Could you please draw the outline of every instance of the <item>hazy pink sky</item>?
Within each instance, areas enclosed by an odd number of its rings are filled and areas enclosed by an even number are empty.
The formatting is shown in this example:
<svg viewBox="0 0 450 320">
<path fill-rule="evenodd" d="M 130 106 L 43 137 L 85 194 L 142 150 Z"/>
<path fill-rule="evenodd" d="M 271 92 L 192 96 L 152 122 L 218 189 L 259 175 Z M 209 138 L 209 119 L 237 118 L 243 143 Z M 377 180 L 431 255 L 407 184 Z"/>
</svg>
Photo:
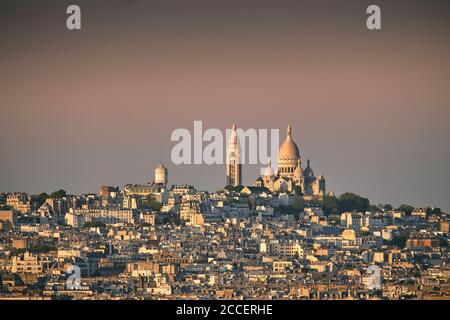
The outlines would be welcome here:
<svg viewBox="0 0 450 320">
<path fill-rule="evenodd" d="M 235 122 L 242 128 L 280 128 L 283 139 L 287 124 L 293 125 L 293 135 L 304 161 L 310 156 L 315 174 L 325 174 L 328 188 L 338 193 L 352 191 L 367 197 L 374 203 L 409 203 L 419 206 L 434 205 L 450 210 L 447 184 L 449 180 L 450 94 L 448 87 L 450 79 L 448 1 L 377 1 L 382 8 L 383 30 L 375 32 L 365 29 L 365 1 L 345 1 L 346 5 L 320 1 L 299 1 L 226 1 L 78 1 L 82 9 L 82 32 L 70 32 L 65 29 L 65 11 L 68 1 L 19 2 L 3 0 L 0 6 L 0 103 L 2 114 L 0 149 L 0 191 L 50 192 L 60 187 L 74 193 L 98 191 L 101 185 L 123 185 L 130 182 L 145 182 L 153 179 L 153 168 L 161 158 L 168 167 L 170 183 L 190 183 L 212 191 L 225 183 L 225 166 L 176 166 L 170 163 L 171 131 L 181 127 L 192 129 L 194 120 L 204 120 L 204 126 L 226 130 Z M 252 184 L 258 173 L 258 166 L 244 166 L 244 183 Z"/>
</svg>

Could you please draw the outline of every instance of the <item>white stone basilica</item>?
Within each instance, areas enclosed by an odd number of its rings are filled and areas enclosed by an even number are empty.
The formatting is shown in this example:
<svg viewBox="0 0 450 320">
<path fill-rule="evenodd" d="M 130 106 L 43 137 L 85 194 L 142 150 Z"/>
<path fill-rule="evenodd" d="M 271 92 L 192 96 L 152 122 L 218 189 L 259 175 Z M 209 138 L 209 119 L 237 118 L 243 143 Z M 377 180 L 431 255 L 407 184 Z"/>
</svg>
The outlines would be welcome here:
<svg viewBox="0 0 450 320">
<path fill-rule="evenodd" d="M 278 169 L 276 173 L 273 171 L 270 161 L 266 166 L 263 173 L 255 182 L 255 186 L 267 188 L 273 192 L 294 192 L 297 186 L 302 194 L 307 197 L 318 196 L 323 196 L 325 193 L 325 179 L 322 175 L 315 177 L 308 158 L 306 169 L 303 170 L 301 164 L 301 159 L 298 147 L 292 138 L 292 133 L 291 126 L 288 126 L 287 131 L 287 137 L 280 147 L 278 158 Z"/>
</svg>

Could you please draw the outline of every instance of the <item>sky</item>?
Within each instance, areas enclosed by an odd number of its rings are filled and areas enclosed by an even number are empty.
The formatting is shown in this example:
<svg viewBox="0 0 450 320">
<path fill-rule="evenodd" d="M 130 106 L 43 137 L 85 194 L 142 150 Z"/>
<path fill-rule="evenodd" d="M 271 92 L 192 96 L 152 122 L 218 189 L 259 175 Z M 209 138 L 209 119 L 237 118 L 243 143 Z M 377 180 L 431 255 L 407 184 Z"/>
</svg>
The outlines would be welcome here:
<svg viewBox="0 0 450 320">
<path fill-rule="evenodd" d="M 49 192 L 62 188 L 71 193 L 99 192 L 101 185 L 122 186 L 127 183 L 153 181 L 153 169 L 161 160 L 169 169 L 169 183 L 190 183 L 200 189 L 215 190 L 225 184 L 225 165 L 174 165 L 170 159 L 172 131 L 178 128 L 193 130 L 193 120 L 202 120 L 204 128 L 225 130 L 235 123 L 241 128 L 280 129 L 280 140 L 284 139 L 286 127 L 290 124 L 304 164 L 309 157 L 314 172 L 325 176 L 328 189 L 337 193 L 354 192 L 370 199 L 371 203 L 410 204 L 421 207 L 431 205 L 450 211 L 449 191 L 450 83 L 450 2 L 437 0 L 345 1 L 320 0 L 298 1 L 214 1 L 135 0 L 45 1 L 7 0 L 0 3 L 0 106 L 2 122 L 0 126 L 0 191 Z M 66 7 L 76 3 L 81 7 L 82 31 L 69 31 L 66 27 Z M 381 7 L 382 30 L 372 32 L 366 28 L 366 9 L 372 3 Z M 250 186 L 258 176 L 259 165 L 246 165 L 243 169 L 243 183 Z"/>
</svg>

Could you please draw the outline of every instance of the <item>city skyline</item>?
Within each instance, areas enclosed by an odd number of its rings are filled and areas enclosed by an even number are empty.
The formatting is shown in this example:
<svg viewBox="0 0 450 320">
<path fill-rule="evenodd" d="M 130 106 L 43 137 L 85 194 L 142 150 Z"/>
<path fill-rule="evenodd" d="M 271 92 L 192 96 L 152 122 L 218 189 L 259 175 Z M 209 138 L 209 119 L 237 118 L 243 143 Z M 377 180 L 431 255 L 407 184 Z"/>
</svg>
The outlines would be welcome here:
<svg viewBox="0 0 450 320">
<path fill-rule="evenodd" d="M 191 185 L 200 190 L 214 192 L 224 188 L 227 184 L 226 171 L 228 167 L 228 163 L 210 165 L 206 164 L 186 164 L 176 165 L 172 163 L 168 156 L 164 157 L 160 156 L 158 161 L 154 163 L 154 166 L 163 164 L 169 170 L 177 172 L 174 168 L 179 167 L 214 167 L 218 166 L 222 168 L 221 177 L 216 188 L 210 189 L 199 187 L 195 182 L 179 180 L 171 174 L 172 181 L 168 181 L 168 185 Z M 32 194 L 48 193 L 61 189 L 65 190 L 70 194 L 97 194 L 101 186 L 109 185 L 112 186 L 123 187 L 129 184 L 152 183 L 154 175 L 153 167 L 148 170 L 149 175 L 138 179 L 124 181 L 123 183 L 100 183 L 94 190 L 90 191 L 72 192 L 70 186 L 57 186 L 50 190 L 41 190 L 37 192 L 29 192 L 26 190 L 0 190 L 0 192 L 24 192 Z M 370 203 L 375 205 L 382 204 L 392 204 L 394 208 L 404 204 L 411 205 L 418 208 L 437 207 L 446 211 L 448 209 L 431 204 L 420 205 L 410 202 L 403 201 L 400 199 L 396 202 L 379 201 L 377 202 L 372 200 L 370 195 L 362 194 L 354 190 L 344 190 L 337 193 L 338 188 L 328 185 L 326 193 L 332 192 L 335 196 L 348 192 L 356 194 L 369 199 Z M 240 165 L 244 168 L 240 174 L 244 181 L 242 185 L 247 186 L 251 186 L 255 185 L 255 179 L 262 174 L 260 170 L 266 166 L 262 163 L 254 164 L 248 164 L 244 163 Z M 309 164 L 311 156 L 304 157 L 301 150 L 300 152 L 303 162 Z M 226 153 L 228 141 L 224 140 L 223 147 Z M 275 169 L 280 166 L 278 160 L 273 164 Z M 234 122 L 232 131 L 234 131 L 237 125 Z M 284 140 L 283 135 L 280 135 L 280 142 Z M 209 143 L 203 142 L 203 148 Z M 254 128 L 239 128 L 245 130 Z M 288 131 L 291 129 L 289 124 Z M 277 151 L 274 155 L 278 155 Z M 173 147 L 174 142 L 171 143 Z M 251 169 L 246 171 L 249 167 Z"/>
<path fill-rule="evenodd" d="M 206 318 L 225 315 L 264 316 L 315 308 L 315 300 L 450 301 L 450 200 L 448 196 L 450 117 L 449 0 L 379 0 L 375 3 L 358 0 L 188 0 L 20 0 L 2 0 L 0 6 L 0 106 L 2 121 L 0 128 L 0 301 L 51 301 L 88 300 L 135 301 L 132 307 L 161 307 L 165 314 Z M 366 313 L 371 302 L 361 302 Z"/>
<path fill-rule="evenodd" d="M 153 165 L 162 159 L 172 173 L 172 183 L 191 183 L 200 189 L 214 190 L 224 185 L 222 166 L 175 166 L 169 162 L 171 132 L 177 128 L 190 128 L 194 119 L 203 120 L 208 127 L 227 129 L 235 121 L 242 127 L 278 128 L 282 133 L 287 123 L 293 124 L 302 156 L 308 155 L 327 177 L 330 186 L 338 194 L 349 191 L 367 197 L 374 203 L 410 204 L 423 207 L 430 205 L 450 210 L 446 187 L 450 174 L 447 168 L 450 157 L 447 140 L 450 133 L 448 125 L 450 97 L 447 88 L 450 66 L 448 59 L 450 49 L 446 37 L 449 23 L 445 13 L 449 3 L 435 0 L 425 4 L 417 1 L 380 2 L 383 12 L 383 29 L 377 33 L 365 29 L 365 6 L 357 1 L 348 1 L 343 5 L 322 1 L 285 2 L 283 6 L 269 0 L 256 8 L 245 2 L 210 5 L 194 1 L 190 6 L 173 0 L 170 4 L 136 1 L 78 1 L 82 9 L 83 25 L 82 31 L 71 33 L 65 29 L 65 3 L 44 1 L 40 10 L 26 2 L 4 1 L 0 15 L 2 53 L 0 83 L 3 89 L 0 96 L 3 117 L 8 120 L 2 125 L 0 190 L 38 193 L 63 188 L 72 193 L 96 192 L 100 185 L 119 185 L 150 180 Z M 250 186 L 260 167 L 244 165 L 243 183 Z"/>
</svg>

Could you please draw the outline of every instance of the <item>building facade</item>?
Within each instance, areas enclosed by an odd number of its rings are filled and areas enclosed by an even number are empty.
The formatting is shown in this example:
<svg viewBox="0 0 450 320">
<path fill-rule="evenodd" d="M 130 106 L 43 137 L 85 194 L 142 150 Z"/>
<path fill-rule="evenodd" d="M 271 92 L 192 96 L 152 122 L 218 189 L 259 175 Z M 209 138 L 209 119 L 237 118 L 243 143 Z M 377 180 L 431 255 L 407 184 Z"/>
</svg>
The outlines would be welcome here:
<svg viewBox="0 0 450 320">
<path fill-rule="evenodd" d="M 290 193 L 296 191 L 296 186 L 303 196 L 323 196 L 325 193 L 325 178 L 321 175 L 316 177 L 311 167 L 309 158 L 305 169 L 303 169 L 301 165 L 301 159 L 299 149 L 292 137 L 292 131 L 291 126 L 288 126 L 286 139 L 279 148 L 278 161 L 278 169 L 276 173 L 273 171 L 270 161 L 264 169 L 263 175 L 257 178 L 255 182 L 255 186 L 268 188 L 271 192 L 285 192 Z"/>
</svg>

